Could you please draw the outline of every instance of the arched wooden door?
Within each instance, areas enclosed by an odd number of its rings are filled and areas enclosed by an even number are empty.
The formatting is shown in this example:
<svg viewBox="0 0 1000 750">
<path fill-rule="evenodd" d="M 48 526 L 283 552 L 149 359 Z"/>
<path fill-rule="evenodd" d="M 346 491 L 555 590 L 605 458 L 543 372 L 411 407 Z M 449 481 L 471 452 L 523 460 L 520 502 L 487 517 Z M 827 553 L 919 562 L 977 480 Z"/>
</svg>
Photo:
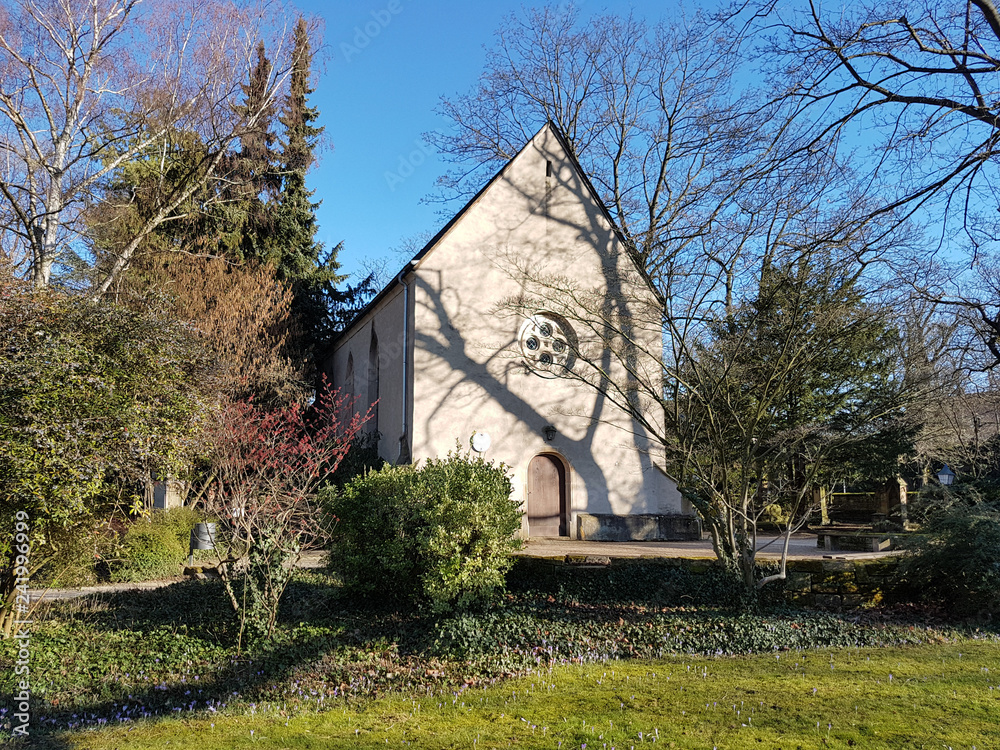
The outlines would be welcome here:
<svg viewBox="0 0 1000 750">
<path fill-rule="evenodd" d="M 566 536 L 566 517 L 567 494 L 566 467 L 556 456 L 541 454 L 534 457 L 528 465 L 527 502 L 528 530 L 529 536 Z"/>
</svg>

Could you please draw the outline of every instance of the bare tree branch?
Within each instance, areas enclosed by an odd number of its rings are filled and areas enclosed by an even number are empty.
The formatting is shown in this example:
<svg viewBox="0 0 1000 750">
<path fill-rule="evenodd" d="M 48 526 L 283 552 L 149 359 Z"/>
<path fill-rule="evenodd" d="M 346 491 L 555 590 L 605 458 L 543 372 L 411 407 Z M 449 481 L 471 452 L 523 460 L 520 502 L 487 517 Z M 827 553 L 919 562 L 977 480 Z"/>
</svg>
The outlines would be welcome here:
<svg viewBox="0 0 1000 750">
<path fill-rule="evenodd" d="M 223 155 L 253 124 L 260 113 L 242 112 L 235 105 L 252 64 L 257 44 L 275 20 L 266 6 L 238 6 L 228 0 L 162 0 L 152 4 L 138 0 L 80 0 L 73 2 L 15 0 L 0 8 L 0 180 L 6 187 L 1 194 L 8 207 L 8 229 L 18 232 L 31 247 L 33 283 L 46 286 L 65 243 L 80 244 L 83 231 L 80 218 L 83 208 L 103 201 L 102 182 L 123 165 L 158 148 L 176 132 L 196 134 L 209 154 Z M 190 194 L 211 178 L 218 159 L 206 162 L 177 195 Z M 128 249 L 97 288 L 105 290 L 130 260 Z M 166 211 L 138 229 L 146 234 L 170 215 Z M 272 94 L 279 89 L 288 70 L 276 70 L 271 81 Z"/>
</svg>

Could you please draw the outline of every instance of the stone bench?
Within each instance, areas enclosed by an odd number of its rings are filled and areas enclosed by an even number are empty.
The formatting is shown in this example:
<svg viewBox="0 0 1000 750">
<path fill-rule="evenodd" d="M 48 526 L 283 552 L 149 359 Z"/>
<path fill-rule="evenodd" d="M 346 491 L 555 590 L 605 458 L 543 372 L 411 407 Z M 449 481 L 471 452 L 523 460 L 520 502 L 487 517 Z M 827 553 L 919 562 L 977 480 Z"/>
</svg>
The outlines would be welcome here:
<svg viewBox="0 0 1000 750">
<path fill-rule="evenodd" d="M 819 530 L 817 534 L 817 546 L 830 551 L 852 551 L 879 552 L 893 549 L 893 540 L 891 534 L 875 532 L 862 532 L 851 530 Z"/>
</svg>

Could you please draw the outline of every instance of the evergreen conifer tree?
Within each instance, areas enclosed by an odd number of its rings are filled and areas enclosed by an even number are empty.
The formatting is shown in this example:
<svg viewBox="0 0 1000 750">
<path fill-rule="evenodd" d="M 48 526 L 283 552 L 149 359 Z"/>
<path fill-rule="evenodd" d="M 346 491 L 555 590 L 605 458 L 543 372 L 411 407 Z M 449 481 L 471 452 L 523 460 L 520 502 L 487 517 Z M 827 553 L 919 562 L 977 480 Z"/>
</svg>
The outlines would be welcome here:
<svg viewBox="0 0 1000 750">
<path fill-rule="evenodd" d="M 315 238 L 317 228 L 315 211 L 320 204 L 311 202 L 313 192 L 306 188 L 306 174 L 315 159 L 314 151 L 324 128 L 315 126 L 318 110 L 308 104 L 308 97 L 313 91 L 309 83 L 312 54 L 306 21 L 300 17 L 294 31 L 290 84 L 280 120 L 285 129 L 281 158 L 281 189 L 275 219 L 276 224 L 273 236 L 282 249 L 277 265 L 279 278 L 291 283 L 295 292 L 292 312 L 299 320 L 301 328 L 313 343 L 320 343 L 332 333 L 330 307 L 344 302 L 335 287 L 347 278 L 338 274 L 339 264 L 336 260 L 340 245 L 327 252 Z"/>
<path fill-rule="evenodd" d="M 257 59 L 247 84 L 243 84 L 244 100 L 243 109 L 247 116 L 255 116 L 255 125 L 241 137 L 240 152 L 233 157 L 232 183 L 237 194 L 233 196 L 242 216 L 242 227 L 239 252 L 242 259 L 251 259 L 277 266 L 281 257 L 273 241 L 275 225 L 273 211 L 281 186 L 279 155 L 275 149 L 277 138 L 272 128 L 276 114 L 276 102 L 269 96 L 272 67 L 262 42 L 257 48 Z"/>
</svg>

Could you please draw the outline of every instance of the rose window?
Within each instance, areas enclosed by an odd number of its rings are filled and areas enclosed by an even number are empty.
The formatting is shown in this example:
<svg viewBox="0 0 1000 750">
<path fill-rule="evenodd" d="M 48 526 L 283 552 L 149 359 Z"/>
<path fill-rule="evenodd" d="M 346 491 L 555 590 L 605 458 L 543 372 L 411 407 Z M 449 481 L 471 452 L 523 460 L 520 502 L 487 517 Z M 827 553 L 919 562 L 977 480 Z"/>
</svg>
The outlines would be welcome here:
<svg viewBox="0 0 1000 750">
<path fill-rule="evenodd" d="M 539 374 L 547 373 L 555 375 L 560 370 L 571 366 L 573 334 L 567 322 L 548 313 L 538 313 L 524 322 L 519 333 L 519 341 L 522 354 L 527 364 Z"/>
</svg>

